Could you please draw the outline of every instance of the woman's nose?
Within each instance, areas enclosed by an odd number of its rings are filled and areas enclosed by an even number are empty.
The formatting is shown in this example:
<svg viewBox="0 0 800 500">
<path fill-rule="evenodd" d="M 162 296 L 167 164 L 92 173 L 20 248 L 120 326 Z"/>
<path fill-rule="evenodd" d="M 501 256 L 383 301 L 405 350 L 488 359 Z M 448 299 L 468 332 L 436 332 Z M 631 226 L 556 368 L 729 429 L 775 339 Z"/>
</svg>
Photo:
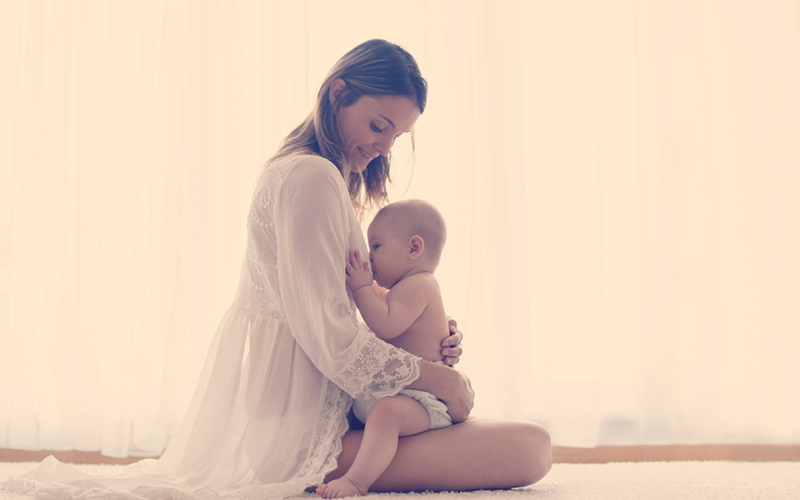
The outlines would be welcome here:
<svg viewBox="0 0 800 500">
<path fill-rule="evenodd" d="M 382 156 L 388 156 L 393 145 L 395 140 L 394 135 L 390 138 L 383 138 L 376 143 L 376 148 Z"/>
</svg>

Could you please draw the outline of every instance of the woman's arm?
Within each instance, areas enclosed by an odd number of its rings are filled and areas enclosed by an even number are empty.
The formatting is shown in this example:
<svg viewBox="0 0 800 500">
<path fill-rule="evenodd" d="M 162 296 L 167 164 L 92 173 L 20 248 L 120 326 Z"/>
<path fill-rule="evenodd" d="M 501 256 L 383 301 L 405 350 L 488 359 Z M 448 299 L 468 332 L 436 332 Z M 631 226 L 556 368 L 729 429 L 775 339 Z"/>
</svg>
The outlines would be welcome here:
<svg viewBox="0 0 800 500">
<path fill-rule="evenodd" d="M 280 299 L 293 337 L 318 370 L 354 398 L 369 394 L 381 397 L 394 394 L 419 376 L 419 358 L 379 340 L 364 327 L 354 325 L 351 316 L 351 304 L 347 292 L 342 264 L 346 257 L 351 233 L 357 228 L 345 184 L 335 167 L 325 159 L 314 157 L 302 157 L 284 173 L 282 181 L 272 194 L 254 204 L 255 208 L 274 206 L 274 227 Z"/>
</svg>

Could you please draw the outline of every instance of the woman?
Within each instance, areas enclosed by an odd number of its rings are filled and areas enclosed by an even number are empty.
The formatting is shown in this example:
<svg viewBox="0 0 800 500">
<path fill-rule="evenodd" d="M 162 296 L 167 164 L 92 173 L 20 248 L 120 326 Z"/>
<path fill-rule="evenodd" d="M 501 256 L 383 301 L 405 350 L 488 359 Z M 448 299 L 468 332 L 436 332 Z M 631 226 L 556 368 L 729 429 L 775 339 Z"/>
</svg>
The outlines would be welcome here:
<svg viewBox="0 0 800 500">
<path fill-rule="evenodd" d="M 392 395 L 405 387 L 430 391 L 446 403 L 456 426 L 401 439 L 395 459 L 373 487 L 374 491 L 461 490 L 528 485 L 542 478 L 550 468 L 549 434 L 536 424 L 467 420 L 473 396 L 468 380 L 456 370 L 427 362 L 381 341 L 354 320 L 355 309 L 345 286 L 344 262 L 349 248 L 367 254 L 358 218 L 370 206 L 385 202 L 390 150 L 396 136 L 409 132 L 426 105 L 426 85 L 412 56 L 399 47 L 383 40 L 370 40 L 353 49 L 336 64 L 321 87 L 315 106 L 308 118 L 287 137 L 258 180 L 249 213 L 247 250 L 236 298 L 218 327 L 196 392 L 184 422 L 159 460 L 142 460 L 110 478 L 89 478 L 50 457 L 35 472 L 36 480 L 72 490 L 76 496 L 87 487 L 98 486 L 131 490 L 143 497 L 156 497 L 174 488 L 206 495 L 209 489 L 246 498 L 291 496 L 338 476 L 348 469 L 359 446 L 360 431 L 348 430 L 347 413 L 354 397 Z M 442 351 L 457 361 L 459 332 Z"/>
<path fill-rule="evenodd" d="M 352 307 L 343 284 L 342 264 L 349 248 L 365 251 L 360 226 L 351 205 L 358 210 L 386 201 L 385 188 L 389 171 L 389 154 L 395 138 L 410 131 L 426 104 L 426 85 L 412 56 L 398 46 L 381 40 L 370 40 L 350 51 L 332 69 L 319 91 L 316 106 L 306 121 L 291 133 L 270 163 L 261 181 L 263 204 L 253 209 L 259 224 L 251 225 L 251 239 L 261 262 L 269 268 L 262 289 L 280 291 L 290 330 L 318 370 L 355 398 L 372 391 L 383 395 L 394 394 L 401 386 L 427 390 L 445 401 L 456 422 L 465 420 L 472 403 L 466 380 L 453 370 L 416 359 L 405 368 L 408 357 L 381 343 L 364 330 L 353 327 L 346 314 Z M 549 436 L 541 427 L 531 424 L 468 421 L 451 428 L 402 439 L 395 461 L 375 484 L 375 491 L 456 490 L 520 486 L 539 480 L 550 468 Z M 336 469 L 327 475 L 330 480 L 347 470 L 357 450 L 361 432 L 351 430 L 344 435 Z M 336 373 L 358 371 L 363 361 L 373 355 L 374 344 L 387 352 L 373 357 L 376 371 L 351 385 Z M 317 358 L 318 342 L 332 342 L 332 336 L 342 343 L 339 351 L 329 350 Z M 339 314 L 310 319 L 307 309 L 320 307 Z M 421 374 L 417 377 L 414 365 L 419 363 Z M 277 245 L 275 255 L 265 248 Z M 306 331 L 314 339 L 300 339 Z M 377 359 L 391 359 L 384 364 Z"/>
</svg>

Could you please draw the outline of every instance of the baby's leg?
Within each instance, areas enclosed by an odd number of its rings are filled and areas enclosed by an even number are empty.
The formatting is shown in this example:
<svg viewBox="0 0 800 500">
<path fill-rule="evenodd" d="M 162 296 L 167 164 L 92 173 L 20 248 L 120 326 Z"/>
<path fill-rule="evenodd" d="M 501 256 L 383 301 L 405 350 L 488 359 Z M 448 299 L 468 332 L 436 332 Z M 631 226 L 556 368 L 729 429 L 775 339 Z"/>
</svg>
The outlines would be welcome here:
<svg viewBox="0 0 800 500">
<path fill-rule="evenodd" d="M 317 493 L 327 499 L 366 494 L 373 482 L 381 475 L 391 462 L 395 454 L 399 436 L 407 436 L 426 431 L 430 428 L 430 418 L 425 408 L 418 402 L 408 396 L 398 395 L 378 400 L 368 415 L 360 447 L 351 467 L 343 477 L 319 486 Z"/>
</svg>

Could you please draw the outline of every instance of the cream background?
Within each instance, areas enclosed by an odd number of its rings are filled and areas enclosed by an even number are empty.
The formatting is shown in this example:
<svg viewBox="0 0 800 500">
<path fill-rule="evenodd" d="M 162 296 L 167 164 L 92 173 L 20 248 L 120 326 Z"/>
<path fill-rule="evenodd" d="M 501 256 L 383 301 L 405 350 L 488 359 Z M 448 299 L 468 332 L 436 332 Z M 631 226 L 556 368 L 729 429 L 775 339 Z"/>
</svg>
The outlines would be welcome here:
<svg viewBox="0 0 800 500">
<path fill-rule="evenodd" d="M 466 333 L 464 364 L 478 392 L 476 414 L 540 421 L 559 445 L 726 442 L 800 442 L 800 307 L 800 91 L 800 6 L 797 1 L 615 1 L 529 2 L 525 1 L 287 2 L 94 1 L 4 2 L 0 8 L 0 408 L 0 447 L 97 450 L 113 456 L 159 452 L 185 411 L 211 335 L 232 297 L 244 248 L 244 221 L 255 177 L 283 136 L 309 112 L 318 85 L 337 57 L 367 38 L 382 37 L 399 43 L 415 55 L 430 86 L 429 107 L 417 124 L 415 161 L 406 138 L 395 147 L 395 197 L 424 197 L 441 209 L 450 234 L 438 275 L 448 309 Z"/>
</svg>

